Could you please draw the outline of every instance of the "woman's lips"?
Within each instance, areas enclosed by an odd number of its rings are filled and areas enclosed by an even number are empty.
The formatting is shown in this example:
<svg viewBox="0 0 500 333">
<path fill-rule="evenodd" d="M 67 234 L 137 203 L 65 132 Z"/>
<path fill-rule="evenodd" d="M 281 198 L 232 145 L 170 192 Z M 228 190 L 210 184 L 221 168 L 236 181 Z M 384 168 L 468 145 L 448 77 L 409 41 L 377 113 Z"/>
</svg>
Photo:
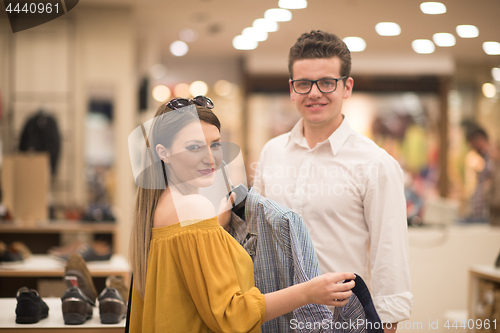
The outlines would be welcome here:
<svg viewBox="0 0 500 333">
<path fill-rule="evenodd" d="M 215 170 L 213 169 L 201 169 L 203 170 L 198 170 L 201 174 L 205 175 L 209 175 L 213 174 Z"/>
</svg>

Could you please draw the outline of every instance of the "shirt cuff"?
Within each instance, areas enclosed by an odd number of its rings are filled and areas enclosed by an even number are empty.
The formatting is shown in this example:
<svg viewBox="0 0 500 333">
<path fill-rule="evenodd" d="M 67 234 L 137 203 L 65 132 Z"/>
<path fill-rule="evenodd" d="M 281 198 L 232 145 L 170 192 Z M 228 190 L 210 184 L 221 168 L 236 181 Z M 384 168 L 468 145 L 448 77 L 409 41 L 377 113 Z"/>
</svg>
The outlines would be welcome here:
<svg viewBox="0 0 500 333">
<path fill-rule="evenodd" d="M 413 304 L 413 296 L 409 291 L 404 293 L 386 296 L 378 296 L 373 298 L 374 304 L 380 318 L 383 323 L 394 323 L 410 319 L 410 316 Z"/>
</svg>

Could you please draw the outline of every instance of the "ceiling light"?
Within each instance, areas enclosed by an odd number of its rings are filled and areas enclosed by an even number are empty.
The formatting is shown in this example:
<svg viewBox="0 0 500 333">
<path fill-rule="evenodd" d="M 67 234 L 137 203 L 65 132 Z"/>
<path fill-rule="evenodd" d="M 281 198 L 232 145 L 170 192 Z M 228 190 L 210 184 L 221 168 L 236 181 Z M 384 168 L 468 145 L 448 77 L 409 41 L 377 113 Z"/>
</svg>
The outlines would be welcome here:
<svg viewBox="0 0 500 333">
<path fill-rule="evenodd" d="M 362 38 L 358 37 L 345 37 L 343 40 L 346 44 L 348 48 L 351 52 L 360 52 L 365 50 L 366 46 L 366 42 Z"/>
<path fill-rule="evenodd" d="M 500 55 L 500 43 L 498 42 L 493 41 L 483 42 L 483 49 L 486 54 L 491 55 Z"/>
<path fill-rule="evenodd" d="M 417 39 L 412 42 L 412 47 L 415 52 L 421 54 L 429 54 L 434 52 L 435 48 L 434 44 L 431 40 L 425 39 Z"/>
<path fill-rule="evenodd" d="M 181 41 L 174 41 L 170 46 L 170 50 L 173 55 L 176 56 L 180 57 L 185 55 L 188 51 L 189 50 L 188 46 L 185 42 Z"/>
<path fill-rule="evenodd" d="M 169 88 L 167 86 L 163 85 L 157 85 L 159 86 L 155 86 L 152 91 L 152 95 L 155 100 L 159 102 L 163 102 L 170 98 L 171 94 L 171 92 Z"/>
<path fill-rule="evenodd" d="M 187 28 L 186 29 L 182 29 L 179 33 L 179 39 L 185 42 L 193 42 L 197 40 L 199 36 L 198 32 L 196 30 Z"/>
<path fill-rule="evenodd" d="M 380 35 L 383 36 L 396 36 L 400 34 L 401 30 L 400 26 L 396 23 L 392 22 L 379 22 L 375 27 L 376 32 Z"/>
<path fill-rule="evenodd" d="M 305 0 L 279 0 L 279 4 L 277 5 L 281 8 L 286 9 L 303 9 L 307 7 L 307 1 Z"/>
<path fill-rule="evenodd" d="M 437 14 L 441 14 L 446 13 L 446 7 L 443 3 L 437 2 L 422 2 L 420 6 L 421 11 L 426 14 L 430 14 L 432 15 Z"/>
<path fill-rule="evenodd" d="M 259 18 L 254 21 L 252 26 L 257 29 L 268 32 L 273 32 L 277 31 L 279 27 L 277 22 L 272 20 L 263 18 Z"/>
<path fill-rule="evenodd" d="M 496 68 L 493 68 L 491 72 L 494 80 L 496 81 L 500 81 L 500 68 L 498 67 L 494 67 Z"/>
<path fill-rule="evenodd" d="M 268 33 L 264 31 L 252 27 L 248 27 L 243 30 L 242 35 L 243 36 L 256 41 L 258 42 L 267 40 L 268 36 Z"/>
<path fill-rule="evenodd" d="M 258 46 L 258 42 L 247 37 L 246 36 L 238 35 L 233 39 L 232 43 L 234 48 L 240 50 L 250 50 L 254 49 Z"/>
<path fill-rule="evenodd" d="M 192 96 L 206 95 L 208 90 L 208 87 L 206 83 L 202 81 L 193 81 L 189 87 L 189 91 Z"/>
<path fill-rule="evenodd" d="M 456 39 L 454 35 L 449 33 L 437 33 L 433 35 L 433 40 L 436 45 L 442 47 L 450 47 L 455 45 L 456 43 Z"/>
<path fill-rule="evenodd" d="M 478 37 L 479 33 L 479 31 L 477 27 L 473 25 L 459 25 L 456 27 L 456 31 L 458 35 L 462 38 L 473 38 Z"/>
<path fill-rule="evenodd" d="M 274 9 L 269 9 L 265 12 L 264 17 L 267 19 L 272 20 L 276 22 L 283 22 L 290 21 L 292 18 L 292 14 L 289 10 L 285 9 L 280 9 L 272 8 Z"/>
<path fill-rule="evenodd" d="M 493 84 L 489 83 L 485 83 L 482 87 L 482 91 L 485 97 L 490 98 L 496 97 L 495 96 L 497 92 L 496 88 Z"/>
<path fill-rule="evenodd" d="M 184 98 L 188 98 L 190 96 L 189 85 L 186 83 L 178 83 L 174 88 L 174 93 L 176 97 Z"/>
</svg>

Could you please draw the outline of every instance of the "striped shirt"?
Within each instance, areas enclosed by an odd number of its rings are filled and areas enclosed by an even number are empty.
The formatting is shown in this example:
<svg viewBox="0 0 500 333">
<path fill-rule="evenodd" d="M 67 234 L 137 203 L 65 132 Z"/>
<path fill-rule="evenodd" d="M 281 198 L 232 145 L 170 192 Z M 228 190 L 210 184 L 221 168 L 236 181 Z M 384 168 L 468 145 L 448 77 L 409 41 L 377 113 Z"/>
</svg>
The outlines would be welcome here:
<svg viewBox="0 0 500 333">
<path fill-rule="evenodd" d="M 301 217 L 290 209 L 262 196 L 251 187 L 245 201 L 245 221 L 233 212 L 230 227 L 230 234 L 245 248 L 252 258 L 254 265 L 254 272 L 256 287 L 263 293 L 270 293 L 296 284 L 305 282 L 321 274 L 315 251 L 307 229 Z M 309 304 L 265 323 L 262 327 L 262 333 L 297 332 L 365 332 L 365 325 L 349 325 L 349 323 L 355 323 L 365 322 L 365 312 L 357 298 L 354 294 L 344 307 L 336 308 L 333 314 L 326 306 L 315 304 Z"/>
</svg>

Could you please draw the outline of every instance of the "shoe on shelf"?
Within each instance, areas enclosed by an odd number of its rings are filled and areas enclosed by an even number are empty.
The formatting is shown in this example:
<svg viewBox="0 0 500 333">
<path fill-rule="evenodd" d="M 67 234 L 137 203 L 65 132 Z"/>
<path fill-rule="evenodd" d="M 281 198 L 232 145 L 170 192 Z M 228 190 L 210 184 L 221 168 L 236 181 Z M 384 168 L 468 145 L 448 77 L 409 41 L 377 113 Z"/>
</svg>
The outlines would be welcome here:
<svg viewBox="0 0 500 333">
<path fill-rule="evenodd" d="M 9 248 L 4 242 L 0 241 L 0 263 L 9 263 L 23 261 L 23 257 L 18 253 L 11 252 Z"/>
<path fill-rule="evenodd" d="M 98 297 L 100 318 L 102 324 L 117 324 L 127 315 L 127 301 L 124 295 L 128 296 L 127 289 L 122 278 L 112 277 L 110 276 L 106 281 L 106 285 L 107 285 Z M 111 283 L 107 284 L 111 277 Z M 112 284 L 116 287 L 111 287 Z"/>
<path fill-rule="evenodd" d="M 19 255 L 24 260 L 29 258 L 32 254 L 31 250 L 23 243 L 18 241 L 14 242 L 9 245 L 9 251 L 12 253 Z"/>
<path fill-rule="evenodd" d="M 67 325 L 79 325 L 84 323 L 88 319 L 92 318 L 93 312 L 92 306 L 90 301 L 83 291 L 78 287 L 69 287 L 65 292 L 61 298 L 62 304 L 62 310 L 64 322 Z"/>
<path fill-rule="evenodd" d="M 40 320 L 48 317 L 49 308 L 45 302 L 41 298 L 36 290 L 25 287 L 21 287 L 18 291 L 16 296 L 17 304 L 15 312 L 16 312 L 16 323 L 23 324 L 31 324 L 39 322 Z"/>
<path fill-rule="evenodd" d="M 69 258 L 66 264 L 65 269 L 65 282 L 67 287 L 73 287 L 71 280 L 66 277 L 70 276 L 74 276 L 77 278 L 77 282 L 78 286 L 88 299 L 91 305 L 95 307 L 95 301 L 97 297 L 97 292 L 94 285 L 92 277 L 88 268 L 85 261 L 80 254 L 72 254 Z"/>
<path fill-rule="evenodd" d="M 85 262 L 96 261 L 103 261 L 110 260 L 112 254 L 112 250 L 110 245 L 103 241 L 97 240 L 90 243 L 80 243 L 76 246 L 69 246 L 62 248 L 54 248 L 49 250 L 49 253 L 59 259 L 68 260 L 71 255 L 75 253 L 80 254 Z"/>
<path fill-rule="evenodd" d="M 112 275 L 108 276 L 105 283 L 107 287 L 117 289 L 122 297 L 125 303 L 128 303 L 129 289 L 126 284 L 122 276 L 116 275 Z"/>
</svg>

